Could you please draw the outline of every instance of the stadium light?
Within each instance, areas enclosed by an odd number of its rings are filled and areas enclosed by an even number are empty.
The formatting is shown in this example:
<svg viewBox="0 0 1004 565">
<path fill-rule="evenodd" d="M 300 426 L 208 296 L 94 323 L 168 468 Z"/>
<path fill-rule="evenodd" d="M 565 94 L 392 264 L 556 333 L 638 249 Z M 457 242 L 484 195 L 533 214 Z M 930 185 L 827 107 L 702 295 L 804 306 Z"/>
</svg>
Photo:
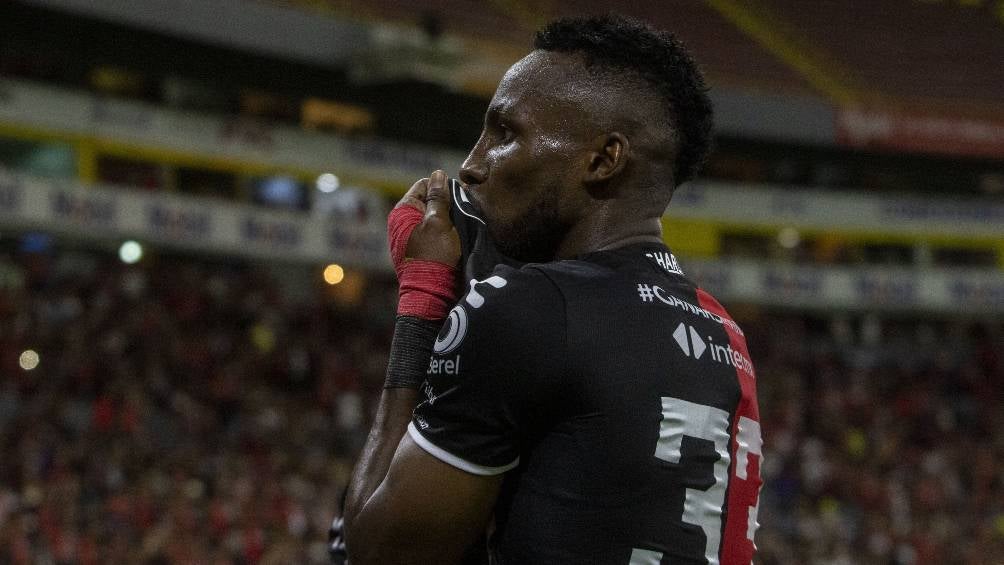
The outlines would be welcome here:
<svg viewBox="0 0 1004 565">
<path fill-rule="evenodd" d="M 40 357 L 38 353 L 31 349 L 29 349 L 22 352 L 19 358 L 19 366 L 26 371 L 30 371 L 34 369 L 39 365 Z"/>
<path fill-rule="evenodd" d="M 326 283 L 330 285 L 336 285 L 343 281 L 345 274 L 343 267 L 337 264 L 330 264 L 323 270 L 323 276 Z"/>
<path fill-rule="evenodd" d="M 143 248 L 139 243 L 133 240 L 128 240 L 122 244 L 119 250 L 119 256 L 122 262 L 128 264 L 135 264 L 143 257 Z"/>
<path fill-rule="evenodd" d="M 320 192 L 327 193 L 331 193 L 337 190 L 340 185 L 340 181 L 338 177 L 331 173 L 324 173 L 317 177 L 316 184 L 317 188 Z"/>
<path fill-rule="evenodd" d="M 787 227 L 780 230 L 777 237 L 779 245 L 787 249 L 792 249 L 799 245 L 801 238 L 799 232 L 795 228 Z"/>
</svg>

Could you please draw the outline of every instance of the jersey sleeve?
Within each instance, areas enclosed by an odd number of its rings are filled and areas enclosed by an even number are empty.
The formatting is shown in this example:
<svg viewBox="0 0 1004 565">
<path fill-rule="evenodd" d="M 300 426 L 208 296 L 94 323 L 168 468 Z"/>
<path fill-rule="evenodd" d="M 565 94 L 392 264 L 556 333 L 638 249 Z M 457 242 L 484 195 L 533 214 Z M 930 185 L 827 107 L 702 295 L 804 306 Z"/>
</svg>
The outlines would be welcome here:
<svg viewBox="0 0 1004 565">
<path fill-rule="evenodd" d="M 466 294 L 450 313 L 436 340 L 423 386 L 424 400 L 415 410 L 408 431 L 413 440 L 430 454 L 451 465 L 474 474 L 491 475 L 503 473 L 518 465 L 521 448 L 531 427 L 556 393 L 565 365 L 565 324 L 564 301 L 559 291 L 547 276 L 531 267 L 519 269 L 501 266 L 484 279 L 468 281 Z"/>
</svg>

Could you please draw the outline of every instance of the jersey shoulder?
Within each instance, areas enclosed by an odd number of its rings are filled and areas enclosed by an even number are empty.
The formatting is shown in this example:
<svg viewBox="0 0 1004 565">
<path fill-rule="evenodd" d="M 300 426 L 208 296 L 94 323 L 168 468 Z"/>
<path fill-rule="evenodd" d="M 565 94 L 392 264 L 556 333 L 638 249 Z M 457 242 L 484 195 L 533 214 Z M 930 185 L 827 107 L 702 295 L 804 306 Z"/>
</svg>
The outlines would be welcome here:
<svg viewBox="0 0 1004 565">
<path fill-rule="evenodd" d="M 682 274 L 669 275 L 636 258 L 621 256 L 605 257 L 601 260 L 570 259 L 542 264 L 535 264 L 528 266 L 552 282 L 567 302 L 579 303 L 583 300 L 592 301 L 597 299 L 618 302 L 617 297 L 627 299 L 635 295 L 638 283 L 661 284 L 670 293 L 692 293 L 696 286 Z"/>
<path fill-rule="evenodd" d="M 536 264 L 526 265 L 523 270 L 531 272 L 536 276 L 547 279 L 561 293 L 573 292 L 588 287 L 601 287 L 612 279 L 624 275 L 609 266 L 587 261 L 572 259 Z"/>
<path fill-rule="evenodd" d="M 482 317 L 497 317 L 505 319 L 522 318 L 540 318 L 545 317 L 555 319 L 563 310 L 564 305 L 561 293 L 554 281 L 533 264 L 517 267 L 503 264 L 495 266 L 485 278 L 469 277 L 465 282 L 459 305 L 469 311 L 475 311 Z"/>
<path fill-rule="evenodd" d="M 622 278 L 654 280 L 661 280 L 673 285 L 695 288 L 693 282 L 687 278 L 679 266 L 675 257 L 664 245 L 645 242 L 608 250 L 591 252 L 577 258 L 551 262 L 534 266 L 551 276 L 553 280 L 570 283 L 599 282 Z"/>
</svg>

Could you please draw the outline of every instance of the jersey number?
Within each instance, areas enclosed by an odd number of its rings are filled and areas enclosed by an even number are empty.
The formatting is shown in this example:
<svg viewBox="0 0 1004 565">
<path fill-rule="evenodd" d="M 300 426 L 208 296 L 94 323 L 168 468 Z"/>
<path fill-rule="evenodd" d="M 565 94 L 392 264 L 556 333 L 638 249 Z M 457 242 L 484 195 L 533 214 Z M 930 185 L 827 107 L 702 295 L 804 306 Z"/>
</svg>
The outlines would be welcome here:
<svg viewBox="0 0 1004 565">
<path fill-rule="evenodd" d="M 706 441 L 712 444 L 718 457 L 713 466 L 712 481 L 708 488 L 687 488 L 682 516 L 682 521 L 702 528 L 706 541 L 704 555 L 709 565 L 718 565 L 721 540 L 723 510 L 729 478 L 728 473 L 731 459 L 729 451 L 729 413 L 717 408 L 670 397 L 662 397 L 662 418 L 659 435 L 654 455 L 662 461 L 685 466 L 686 461 L 681 461 L 681 448 L 684 436 Z M 738 429 L 736 477 L 747 479 L 748 454 L 761 454 L 761 437 L 759 423 L 746 417 L 740 417 Z M 633 549 L 629 565 L 658 565 L 663 557 L 661 552 L 642 549 Z M 747 537 L 752 540 L 756 521 L 755 508 L 751 508 Z"/>
</svg>

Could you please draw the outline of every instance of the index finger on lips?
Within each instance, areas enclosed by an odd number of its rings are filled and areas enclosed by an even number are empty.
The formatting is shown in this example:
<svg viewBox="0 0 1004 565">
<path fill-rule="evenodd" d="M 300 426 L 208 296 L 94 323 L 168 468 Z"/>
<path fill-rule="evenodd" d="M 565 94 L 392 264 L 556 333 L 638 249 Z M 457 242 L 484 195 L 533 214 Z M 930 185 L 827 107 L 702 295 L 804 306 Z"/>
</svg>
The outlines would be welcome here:
<svg viewBox="0 0 1004 565">
<path fill-rule="evenodd" d="M 449 212 L 451 200 L 450 191 L 447 186 L 447 177 L 444 171 L 438 169 L 429 177 L 428 188 L 426 196 L 426 218 L 438 217 L 443 218 L 449 221 Z"/>
<path fill-rule="evenodd" d="M 419 180 L 413 185 L 398 202 L 394 207 L 409 206 L 415 208 L 424 213 L 426 212 L 426 202 L 428 191 L 429 178 L 424 178 Z"/>
</svg>

